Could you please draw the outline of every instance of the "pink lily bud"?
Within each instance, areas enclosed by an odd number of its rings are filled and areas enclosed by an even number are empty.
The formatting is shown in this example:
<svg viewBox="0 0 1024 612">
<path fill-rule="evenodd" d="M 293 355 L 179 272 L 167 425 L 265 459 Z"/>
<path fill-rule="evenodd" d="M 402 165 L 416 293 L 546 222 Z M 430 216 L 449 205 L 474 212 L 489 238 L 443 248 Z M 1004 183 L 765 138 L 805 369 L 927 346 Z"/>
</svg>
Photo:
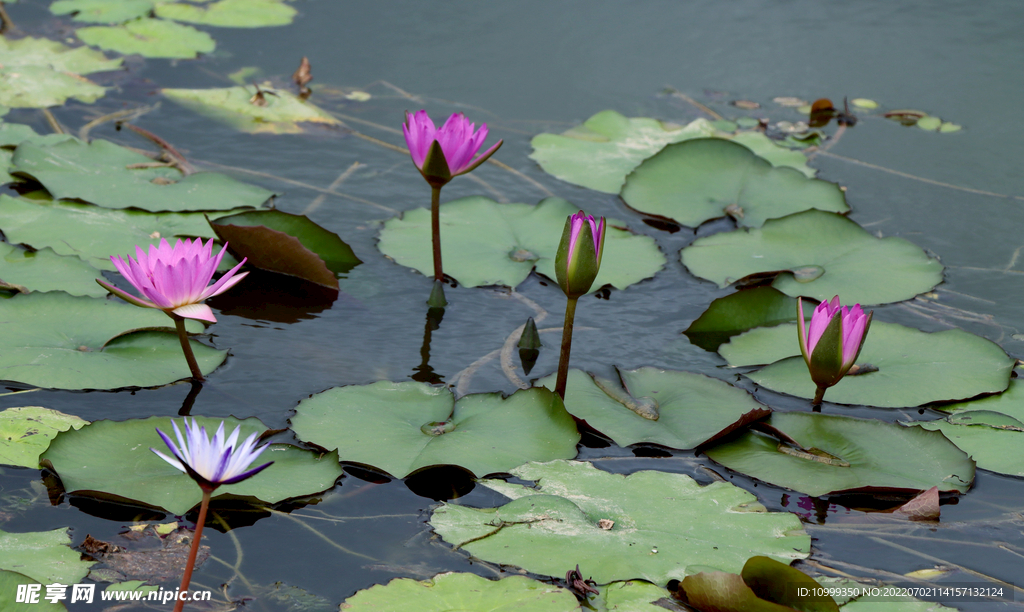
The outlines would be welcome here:
<svg viewBox="0 0 1024 612">
<path fill-rule="evenodd" d="M 605 232 L 605 221 L 603 217 L 598 220 L 582 211 L 568 217 L 555 259 L 556 276 L 559 285 L 571 300 L 586 294 L 590 289 L 599 271 L 603 251 Z"/>
<path fill-rule="evenodd" d="M 403 132 L 412 160 L 423 176 L 432 187 L 441 187 L 456 176 L 470 172 L 490 157 L 503 144 L 502 139 L 478 156 L 474 158 L 488 135 L 488 129 L 485 123 L 475 132 L 475 124 L 466 119 L 462 113 L 456 113 L 450 116 L 441 128 L 437 130 L 424 109 L 413 114 L 407 113 L 406 121 L 403 125 Z"/>
<path fill-rule="evenodd" d="M 823 301 L 815 308 L 809 327 L 805 327 L 801 298 L 798 299 L 799 340 L 802 354 L 809 369 L 812 378 L 822 395 L 825 389 L 836 384 L 850 369 L 855 363 L 868 332 L 873 312 L 865 314 L 859 304 L 852 307 L 841 307 L 838 295 L 830 301 Z"/>
</svg>

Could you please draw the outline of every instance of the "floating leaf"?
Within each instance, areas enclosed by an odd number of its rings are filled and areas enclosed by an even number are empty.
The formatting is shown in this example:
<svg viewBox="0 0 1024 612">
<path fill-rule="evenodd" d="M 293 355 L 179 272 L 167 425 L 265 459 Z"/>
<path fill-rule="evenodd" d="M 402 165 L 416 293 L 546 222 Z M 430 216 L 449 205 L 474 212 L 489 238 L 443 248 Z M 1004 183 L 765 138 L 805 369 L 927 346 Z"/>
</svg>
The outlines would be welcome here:
<svg viewBox="0 0 1024 612">
<path fill-rule="evenodd" d="M 88 423 L 81 418 L 38 406 L 8 408 L 0 413 L 0 464 L 12 465 L 36 469 L 39 464 L 38 457 L 46 448 L 51 440 L 58 432 L 73 428 L 77 429 Z"/>
<path fill-rule="evenodd" d="M 45 590 L 40 590 L 39 600 L 33 604 L 17 602 L 18 589 L 20 585 L 36 585 L 40 584 L 39 580 L 31 578 L 21 573 L 5 570 L 0 570 L 0 609 L 9 612 L 66 612 L 66 607 L 59 603 L 52 603 L 44 598 Z"/>
<path fill-rule="evenodd" d="M 414 610 L 421 612 L 476 611 L 501 612 L 523 610 L 534 612 L 570 612 L 580 609 L 576 598 L 568 589 L 547 584 L 522 576 L 511 576 L 498 580 L 490 580 L 470 573 L 443 573 L 423 582 L 407 578 L 394 579 L 386 585 L 376 585 L 358 592 L 340 605 L 347 612 L 364 612 L 384 610 Z"/>
<path fill-rule="evenodd" d="M 858 108 L 867 109 L 875 109 L 879 107 L 878 103 L 873 100 L 864 98 L 855 98 L 850 101 L 850 104 Z"/>
<path fill-rule="evenodd" d="M 82 47 L 73 49 L 58 42 L 45 39 L 27 37 L 13 42 L 0 37 L 0 104 L 17 108 L 36 108 L 62 105 L 70 96 L 88 104 L 105 94 L 105 89 L 80 75 L 120 69 L 121 59 L 108 60 L 102 53 Z"/>
<path fill-rule="evenodd" d="M 340 121 L 321 109 L 287 91 L 263 89 L 265 105 L 258 105 L 251 102 L 255 92 L 251 86 L 207 89 L 163 89 L 162 93 L 172 100 L 198 113 L 223 122 L 246 133 L 300 133 L 304 129 L 298 124 L 306 122 L 327 125 L 341 125 Z"/>
<path fill-rule="evenodd" d="M 327 449 L 338 449 L 341 461 L 369 465 L 401 478 L 423 468 L 444 465 L 459 465 L 478 476 L 505 472 L 527 461 L 574 457 L 579 436 L 575 423 L 556 395 L 545 389 L 521 390 L 506 398 L 497 393 L 467 395 L 455 401 L 450 390 L 415 382 L 380 382 L 368 385 L 333 388 L 300 402 L 291 421 L 293 430 L 300 439 Z"/>
<path fill-rule="evenodd" d="M 70 548 L 71 539 L 68 535 L 67 528 L 60 528 L 50 531 L 19 533 L 10 533 L 0 530 L 0 569 L 19 573 L 31 578 L 34 582 L 48 584 L 55 582 L 70 585 L 78 582 L 85 577 L 93 562 L 81 561 L 81 554 Z"/>
<path fill-rule="evenodd" d="M 262 269 L 298 277 L 327 287 L 338 288 L 337 274 L 345 274 L 361 262 L 355 255 L 351 248 L 337 236 L 302 215 L 295 215 L 275 210 L 249 212 L 223 217 L 211 222 L 213 229 L 221 240 L 229 244 L 231 249 L 239 258 L 246 257 L 250 265 Z"/>
<path fill-rule="evenodd" d="M 209 26 L 249 28 L 286 25 L 291 23 L 297 11 L 282 0 L 221 0 L 199 6 L 180 2 L 176 3 L 163 2 L 157 5 L 155 11 L 158 17 Z"/>
<path fill-rule="evenodd" d="M 756 130 L 750 131 L 741 131 L 732 136 L 730 140 L 746 147 L 752 151 L 759 157 L 767 161 L 776 168 L 788 167 L 798 171 L 808 178 L 814 178 L 817 171 L 807 165 L 807 158 L 803 153 L 781 146 L 779 142 L 767 137 L 763 131 Z"/>
<path fill-rule="evenodd" d="M 644 159 L 654 154 L 667 144 L 692 138 L 712 136 L 714 130 L 706 120 L 700 119 L 682 127 L 647 118 L 628 118 L 615 111 L 607 110 L 594 115 L 580 126 L 574 127 L 560 135 L 544 133 L 534 137 L 531 142 L 533 149 L 530 158 L 537 162 L 546 172 L 573 184 L 608 193 L 618 193 L 626 176 Z"/>
<path fill-rule="evenodd" d="M 0 336 L 0 378 L 45 388 L 74 389 L 109 389 L 163 385 L 191 376 L 177 336 L 170 332 L 171 319 L 162 312 L 101 299 L 71 296 L 60 292 L 22 294 L 0 302 L 0 325 L 5 331 Z M 191 345 L 203 375 L 209 374 L 224 361 L 227 352 L 214 349 L 193 340 Z M 191 333 L 202 332 L 203 324 L 189 319 L 186 324 Z M 167 329 L 163 331 L 128 332 L 142 329 Z"/>
<path fill-rule="evenodd" d="M 949 133 L 958 131 L 962 129 L 961 125 L 949 122 L 944 122 L 939 126 L 938 131 L 941 133 Z"/>
<path fill-rule="evenodd" d="M 249 207 L 259 208 L 274 194 L 264 189 L 240 182 L 222 174 L 202 172 L 184 176 L 180 171 L 170 168 L 130 168 L 133 164 L 151 164 L 153 159 L 104 140 L 95 140 L 88 144 L 76 139 L 49 146 L 39 146 L 29 142 L 19 145 L 13 159 L 14 171 L 38 181 L 57 199 L 78 199 L 109 208 L 138 208 L 150 211 L 226 210 Z"/>
<path fill-rule="evenodd" d="M 790 296 L 803 296 L 824 300 L 840 294 L 845 302 L 869 305 L 902 301 L 929 290 L 942 281 L 943 266 L 914 244 L 897 237 L 877 238 L 844 216 L 817 210 L 810 210 L 778 219 L 769 219 L 762 228 L 737 230 L 700 238 L 681 251 L 681 259 L 691 273 L 724 287 L 752 276 L 774 276 L 773 287 Z M 799 282 L 791 271 L 818 265 L 825 271 L 817 279 Z"/>
<path fill-rule="evenodd" d="M 43 38 L 26 37 L 15 41 L 0 38 L 0 63 L 5 69 L 31 67 L 29 66 L 47 67 L 55 71 L 76 74 L 87 74 L 121 69 L 122 59 L 107 59 L 102 53 L 82 47 L 72 48 L 55 41 Z"/>
<path fill-rule="evenodd" d="M 50 12 L 55 15 L 64 15 L 73 14 L 73 20 L 79 22 L 109 24 L 121 23 L 147 15 L 153 8 L 154 0 L 57 0 L 49 6 Z"/>
<path fill-rule="evenodd" d="M 911 407 L 938 401 L 958 400 L 986 393 L 997 393 L 1007 388 L 1014 362 L 999 346 L 988 340 L 958 329 L 929 333 L 898 325 L 874 321 L 864 344 L 857 363 L 874 365 L 879 371 L 856 376 L 847 376 L 827 391 L 825 397 L 829 402 L 885 407 Z M 735 338 L 720 351 L 732 365 L 773 364 L 747 375 L 755 382 L 774 391 L 811 399 L 816 389 L 802 356 L 782 357 L 799 353 L 796 325 L 781 325 L 774 328 L 758 328 Z"/>
<path fill-rule="evenodd" d="M 737 292 L 714 300 L 705 312 L 683 332 L 693 344 L 709 351 L 717 351 L 720 345 L 739 333 L 757 327 L 767 327 L 796 320 L 796 312 L 797 300 L 782 293 L 772 287 L 757 287 Z M 805 315 L 809 321 L 814 307 L 808 303 L 805 307 Z"/>
<path fill-rule="evenodd" d="M 691 449 L 725 435 L 750 422 L 767 416 L 771 411 L 758 403 L 748 393 L 725 382 L 698 374 L 646 367 L 635 370 L 617 370 L 621 381 L 598 381 L 579 370 L 570 370 L 567 383 L 565 406 L 571 414 L 607 436 L 620 446 L 642 443 L 651 443 L 678 449 Z M 651 404 L 657 421 L 638 415 L 638 407 L 628 407 L 637 401 Z M 555 380 L 553 375 L 537 383 L 553 388 Z"/>
<path fill-rule="evenodd" d="M 939 431 L 954 444 L 976 461 L 979 468 L 1013 476 L 1024 477 L 1024 455 L 1020 452 L 1024 441 L 1024 431 L 1012 424 L 1008 427 L 990 415 L 980 415 L 970 423 L 967 418 L 986 411 L 960 411 L 947 419 L 938 421 L 907 423 L 929 431 Z M 995 427 L 987 423 L 995 423 Z"/>
<path fill-rule="evenodd" d="M 809 179 L 790 168 L 776 168 L 744 146 L 717 138 L 702 138 L 669 145 L 639 165 L 626 179 L 621 195 L 626 204 L 639 212 L 669 219 L 686 226 L 695 227 L 706 221 L 731 214 L 729 207 L 740 207 L 741 214 L 732 213 L 738 225 L 748 227 L 760 227 L 766 220 L 814 208 L 834 212 L 845 212 L 849 210 L 842 192 L 836 184 L 816 179 Z"/>
<path fill-rule="evenodd" d="M 29 125 L 3 122 L 5 123 L 0 123 L 0 147 L 14 147 L 26 140 L 40 137 Z"/>
<path fill-rule="evenodd" d="M 950 412 L 955 414 L 970 411 L 987 411 L 1000 413 L 1019 421 L 1024 422 L 1024 385 L 1019 378 L 1011 378 L 1008 388 L 1004 392 L 958 403 L 947 404 L 935 407 L 939 410 Z"/>
<path fill-rule="evenodd" d="M 939 490 L 966 493 L 974 479 L 974 462 L 942 435 L 876 420 L 818 414 L 792 413 L 772 413 L 767 423 L 796 441 L 801 448 L 794 448 L 766 434 L 749 431 L 737 439 L 705 451 L 708 457 L 730 469 L 772 484 L 815 496 L 854 491 L 911 493 L 938 486 Z"/>
<path fill-rule="evenodd" d="M 167 433 L 173 431 L 169 417 L 152 417 L 118 422 L 104 420 L 94 422 L 78 430 L 59 433 L 39 460 L 56 472 L 68 493 L 141 503 L 166 510 L 176 515 L 183 515 L 201 501 L 201 491 L 189 476 L 173 467 L 149 450 L 154 447 L 166 453 L 166 446 L 156 432 L 156 427 Z M 260 461 L 274 461 L 273 465 L 253 477 L 236 484 L 219 486 L 213 499 L 238 499 L 251 502 L 274 504 L 286 499 L 314 494 L 332 488 L 342 473 L 335 452 L 322 455 L 285 444 L 274 444 L 261 455 Z M 267 428 L 257 419 L 196 417 L 211 434 L 223 420 L 227 433 L 240 426 L 242 439 L 254 432 L 263 433 Z"/>
<path fill-rule="evenodd" d="M 920 117 L 916 123 L 917 127 L 927 131 L 935 131 L 941 126 L 942 122 L 941 118 L 931 116 Z"/>
<path fill-rule="evenodd" d="M 862 584 L 844 578 L 819 576 L 816 580 L 825 587 L 840 591 L 862 593 L 859 597 L 851 599 L 841 605 L 842 612 L 939 612 L 948 611 L 953 612 L 957 608 L 952 608 L 930 601 L 923 601 L 907 596 L 899 596 L 881 587 L 877 584 Z M 912 583 L 905 586 L 917 586 Z M 868 593 L 879 593 L 872 596 Z"/>
<path fill-rule="evenodd" d="M 64 200 L 56 201 L 34 193 L 32 197 L 14 198 L 0 194 L 0 227 L 9 242 L 28 245 L 38 249 L 48 247 L 61 255 L 76 256 L 86 261 L 94 268 L 111 271 L 116 270 L 109 257 L 113 255 L 135 255 L 135 247 L 140 246 L 145 250 L 151 244 L 158 244 L 161 238 L 167 239 L 172 245 L 177 238 L 191 237 L 214 238 L 215 234 L 203 213 L 154 213 L 138 210 L 118 210 Z M 209 213 L 212 218 L 233 212 Z"/>
<path fill-rule="evenodd" d="M 79 28 L 76 33 L 81 40 L 87 44 L 126 55 L 138 54 L 148 58 L 168 58 L 189 59 L 197 57 L 201 53 L 211 53 L 215 47 L 215 41 L 210 35 L 192 27 L 161 19 L 141 18 L 116 26 L 95 26 Z"/>
<path fill-rule="evenodd" d="M 555 279 L 554 260 L 566 218 L 580 209 L 561 198 L 547 198 L 535 206 L 524 204 L 500 204 L 486 197 L 474 196 L 451 201 L 440 206 L 441 240 L 445 273 L 467 286 L 504 285 L 515 287 L 527 277 L 533 269 L 551 279 Z M 591 289 L 595 292 L 606 284 L 621 289 L 655 274 L 666 262 L 652 237 L 636 235 L 614 226 L 619 222 L 608 219 L 601 269 Z M 402 216 L 385 221 L 378 246 L 381 252 L 403 265 L 415 268 L 427 276 L 433 273 L 430 210 L 422 208 L 408 211 Z"/>
<path fill-rule="evenodd" d="M 77 257 L 63 257 L 48 249 L 32 252 L 4 243 L 0 243 L 0 283 L 13 284 L 31 291 L 63 291 L 72 295 L 80 296 L 103 297 L 107 292 L 94 281 L 102 276 L 99 271 Z"/>
<path fill-rule="evenodd" d="M 522 567 L 533 573 L 555 576 L 585 559 L 584 573 L 600 584 L 623 579 L 641 578 L 658 585 L 712 567 L 737 572 L 751 555 L 766 555 L 786 563 L 808 556 L 810 542 L 797 517 L 788 513 L 768 513 L 752 494 L 722 481 L 703 487 L 685 475 L 643 470 L 627 476 L 600 471 L 589 463 L 558 461 L 546 463 L 529 463 L 511 471 L 516 477 L 537 482 L 534 488 L 490 479 L 480 483 L 514 500 L 501 507 L 481 509 L 445 504 L 435 510 L 430 520 L 432 527 L 448 542 L 485 561 Z M 597 525 L 601 518 L 615 521 L 610 531 Z"/>
</svg>

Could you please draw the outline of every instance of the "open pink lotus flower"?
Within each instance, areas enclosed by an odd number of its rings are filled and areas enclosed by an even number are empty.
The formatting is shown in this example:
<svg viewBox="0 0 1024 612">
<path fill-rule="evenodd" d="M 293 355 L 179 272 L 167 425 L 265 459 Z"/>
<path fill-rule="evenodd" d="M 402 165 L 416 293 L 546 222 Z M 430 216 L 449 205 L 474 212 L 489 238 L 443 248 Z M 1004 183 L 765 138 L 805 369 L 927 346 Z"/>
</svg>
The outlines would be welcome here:
<svg viewBox="0 0 1024 612">
<path fill-rule="evenodd" d="M 441 128 L 437 129 L 424 109 L 413 114 L 407 113 L 406 121 L 403 125 L 403 131 L 413 162 L 431 186 L 442 186 L 456 176 L 470 172 L 486 160 L 502 145 L 503 141 L 499 140 L 495 145 L 474 158 L 488 135 L 488 129 L 485 123 L 475 132 L 475 123 L 471 122 L 461 113 L 452 114 Z M 439 145 L 441 155 L 438 159 L 437 153 L 431 154 L 435 141 Z"/>
<path fill-rule="evenodd" d="M 831 301 L 823 301 L 815 308 L 809 327 L 805 327 L 802 305 L 802 300 L 798 298 L 799 339 L 801 351 L 810 371 L 811 377 L 823 395 L 825 388 L 835 385 L 853 366 L 858 356 L 867 334 L 873 313 L 865 314 L 859 304 L 852 307 L 844 307 L 840 305 L 839 297 L 835 296 Z"/>
<path fill-rule="evenodd" d="M 119 272 L 142 294 L 143 298 L 133 296 L 102 280 L 96 279 L 99 284 L 115 295 L 137 306 L 160 309 L 172 316 L 216 322 L 215 317 L 210 307 L 202 303 L 206 299 L 225 292 L 249 273 L 236 274 L 246 259 L 227 272 L 214 285 L 209 284 L 226 251 L 226 244 L 216 256 L 212 256 L 213 238 L 204 245 L 201 239 L 177 241 L 173 248 L 162 238 L 158 246 L 150 245 L 148 254 L 140 247 L 136 247 L 136 259 L 128 257 L 126 262 L 119 256 L 112 256 L 111 260 Z"/>
</svg>

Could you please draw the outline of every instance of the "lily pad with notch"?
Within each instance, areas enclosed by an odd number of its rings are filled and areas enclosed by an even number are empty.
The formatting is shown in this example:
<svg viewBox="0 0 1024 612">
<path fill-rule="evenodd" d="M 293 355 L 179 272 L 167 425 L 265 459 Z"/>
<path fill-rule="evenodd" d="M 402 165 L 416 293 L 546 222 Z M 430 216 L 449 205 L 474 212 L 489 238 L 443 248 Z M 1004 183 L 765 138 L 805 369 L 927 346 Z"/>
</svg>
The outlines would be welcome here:
<svg viewBox="0 0 1024 612">
<path fill-rule="evenodd" d="M 686 475 L 644 470 L 627 476 L 601 471 L 588 462 L 554 461 L 546 463 L 529 463 L 511 471 L 515 477 L 536 482 L 532 487 L 488 479 L 479 483 L 513 500 L 498 508 L 474 508 L 447 503 L 434 510 L 429 523 L 446 542 L 488 562 L 517 566 L 537 574 L 559 576 L 582 559 L 586 559 L 585 573 L 599 584 L 639 578 L 660 586 L 710 567 L 737 572 L 751 555 L 765 555 L 786 563 L 809 556 L 810 539 L 794 514 L 767 512 L 751 493 L 723 481 L 702 487 Z M 602 518 L 614 522 L 610 530 L 599 526 Z"/>
<path fill-rule="evenodd" d="M 504 285 L 514 287 L 523 281 L 533 269 L 551 279 L 555 278 L 554 261 L 566 218 L 580 209 L 560 198 L 547 198 L 535 206 L 524 204 L 500 204 L 488 198 L 475 196 L 447 202 L 440 206 L 441 244 L 445 273 L 467 286 Z M 665 259 L 652 238 L 635 234 L 616 226 L 620 222 L 608 220 L 601 268 L 590 292 L 596 292 L 608 284 L 620 290 L 652 276 L 664 266 Z M 380 251 L 402 265 L 414 268 L 425 275 L 433 274 L 430 210 L 420 207 L 385 222 L 378 245 Z"/>
<path fill-rule="evenodd" d="M 767 221 L 761 228 L 743 228 L 698 239 L 681 251 L 682 262 L 693 275 L 716 283 L 721 287 L 746 281 L 772 279 L 772 286 L 786 295 L 812 297 L 820 301 L 840 294 L 844 302 L 868 305 L 889 303 L 908 299 L 931 289 L 942 281 L 943 266 L 913 243 L 897 237 L 877 238 L 843 215 L 818 210 L 810 210 Z"/>
<path fill-rule="evenodd" d="M 135 256 L 136 245 L 145 249 L 165 238 L 172 244 L 179 238 L 214 238 L 215 234 L 203 213 L 153 213 L 141 210 L 105 208 L 67 200 L 53 200 L 45 192 L 39 191 L 16 198 L 0 194 L 0 229 L 11 243 L 24 244 L 37 249 L 51 249 L 60 255 L 76 256 L 98 270 L 116 271 L 110 256 Z M 223 271 L 238 263 L 227 254 L 219 267 Z M 205 214 L 211 218 L 232 214 L 238 210 Z"/>
<path fill-rule="evenodd" d="M 421 383 L 380 381 L 369 385 L 340 387 L 328 390 L 300 402 L 290 422 L 299 439 L 327 449 L 338 449 L 341 461 L 372 466 L 400 479 L 427 467 L 450 465 L 460 466 L 478 476 L 506 472 L 527 461 L 574 457 L 579 436 L 575 422 L 566 411 L 557 395 L 543 388 L 521 390 L 507 397 L 497 393 L 467 395 L 456 401 L 450 390 Z"/>
<path fill-rule="evenodd" d="M 900 325 L 874 321 L 864 342 L 857 365 L 869 364 L 878 369 L 862 375 L 846 376 L 826 392 L 825 400 L 835 403 L 884 407 L 912 407 L 940 401 L 960 400 L 988 393 L 999 393 L 1007 388 L 1015 361 L 993 342 L 959 329 L 928 333 Z M 719 349 L 732 366 L 772 363 L 766 367 L 746 375 L 754 382 L 771 390 L 811 399 L 816 389 L 799 350 L 796 325 L 786 324 L 771 328 L 758 328 L 736 337 Z"/>
<path fill-rule="evenodd" d="M 34 469 L 39 465 L 38 457 L 47 447 L 50 441 L 58 432 L 80 428 L 89 422 L 75 416 L 38 406 L 11 407 L 0 412 L 0 464 L 12 465 Z"/>
<path fill-rule="evenodd" d="M 643 162 L 627 177 L 620 195 L 627 205 L 641 213 L 671 220 L 685 226 L 695 227 L 711 219 L 730 215 L 741 227 L 761 227 L 767 219 L 776 218 L 811 209 L 840 213 L 849 212 L 843 193 L 836 184 L 806 176 L 791 168 L 776 168 L 743 145 L 719 138 L 699 138 L 669 145 Z"/>
<path fill-rule="evenodd" d="M 143 17 L 120 25 L 83 27 L 76 30 L 77 37 L 87 44 L 126 55 L 137 54 L 147 58 L 190 59 L 196 58 L 199 54 L 212 52 L 216 46 L 214 39 L 207 33 L 189 26 L 162 19 Z"/>
<path fill-rule="evenodd" d="M 754 287 L 736 292 L 714 300 L 704 312 L 683 332 L 692 344 L 709 351 L 717 351 L 721 345 L 742 332 L 758 327 L 768 327 L 783 323 L 796 321 L 797 300 L 782 293 L 772 287 Z M 813 304 L 804 304 L 805 316 L 809 322 L 813 309 Z"/>
<path fill-rule="evenodd" d="M 942 435 L 917 428 L 908 428 L 878 420 L 808 413 L 776 413 L 772 414 L 761 431 L 749 431 L 738 438 L 707 450 L 708 457 L 730 469 L 769 483 L 813 496 L 855 492 L 913 494 L 937 486 L 941 492 L 966 493 L 974 480 L 975 462 Z"/>
<path fill-rule="evenodd" d="M 0 609 L 12 612 L 66 612 L 66 608 L 63 604 L 52 602 L 44 598 L 33 604 L 27 604 L 18 600 L 19 590 L 30 585 L 39 585 L 41 580 L 30 577 L 18 572 L 0 569 Z"/>
<path fill-rule="evenodd" d="M 655 444 L 678 449 L 691 449 L 711 442 L 770 414 L 770 409 L 758 403 L 750 394 L 723 381 L 698 374 L 645 367 L 634 370 L 617 370 L 619 380 L 611 381 L 574 369 L 568 373 L 565 406 L 570 413 L 621 446 L 643 443 Z M 537 384 L 554 387 L 554 375 L 540 380 Z"/>
<path fill-rule="evenodd" d="M 408 578 L 396 578 L 386 584 L 379 584 L 359 591 L 340 604 L 348 612 L 365 612 L 383 610 L 416 610 L 420 612 L 445 612 L 459 610 L 486 610 L 490 612 L 525 610 L 540 612 L 572 612 L 580 609 L 578 601 L 571 591 L 562 587 L 544 583 L 522 576 L 510 576 L 497 580 L 491 580 L 469 573 L 441 573 L 428 580 L 420 581 Z"/>
<path fill-rule="evenodd" d="M 261 207 L 275 194 L 260 187 L 239 182 L 223 174 L 204 172 L 185 175 L 176 168 L 152 167 L 152 158 L 104 140 L 95 140 L 87 144 L 78 140 L 69 141 L 42 147 L 31 142 L 20 144 L 14 153 L 12 174 L 27 177 L 42 184 L 55 199 L 78 199 L 103 207 L 119 209 L 136 208 L 152 212 L 215 211 Z"/>
<path fill-rule="evenodd" d="M 155 0 L 55 0 L 49 7 L 50 12 L 55 15 L 72 15 L 72 19 L 77 22 L 108 24 L 117 24 L 148 15 L 153 9 Z"/>
<path fill-rule="evenodd" d="M 201 502 L 201 490 L 189 476 L 170 465 L 149 449 L 154 447 L 167 455 L 168 449 L 157 433 L 156 427 L 173 436 L 170 417 L 151 417 L 117 422 L 106 420 L 97 421 L 79 429 L 58 434 L 40 457 L 41 464 L 56 472 L 67 493 L 117 501 L 142 504 L 166 510 L 175 515 L 183 515 Z M 273 461 L 274 465 L 239 483 L 217 487 L 213 501 L 237 500 L 257 504 L 275 504 L 287 499 L 311 495 L 330 489 L 342 474 L 335 452 L 322 454 L 286 444 L 273 444 L 256 460 L 263 463 Z M 196 417 L 211 435 L 223 421 L 227 434 L 240 425 L 240 440 L 254 432 L 262 434 L 268 430 L 258 419 Z"/>
<path fill-rule="evenodd" d="M 70 548 L 71 539 L 66 528 L 60 528 L 49 531 L 14 533 L 0 531 L 0 570 L 12 571 L 28 577 L 37 583 L 49 584 L 55 582 L 66 584 L 75 584 L 86 576 L 93 561 L 81 561 L 81 554 Z"/>
<path fill-rule="evenodd" d="M 195 89 L 162 89 L 162 93 L 171 100 L 202 115 L 212 118 L 246 133 L 303 133 L 302 122 L 329 126 L 341 126 L 341 122 L 329 113 L 285 90 L 271 89 L 268 84 L 256 90 L 251 86 L 241 86 L 225 88 Z M 257 97 L 261 91 L 263 97 Z M 261 99 L 262 103 L 255 102 Z"/>
<path fill-rule="evenodd" d="M 239 259 L 248 257 L 248 264 L 261 269 L 297 277 L 327 287 L 338 289 L 337 275 L 346 273 L 362 262 L 355 255 L 351 248 L 335 234 L 321 227 L 303 215 L 297 215 L 275 210 L 240 213 L 211 220 L 210 224 L 219 237 Z"/>
<path fill-rule="evenodd" d="M 37 293 L 33 292 L 0 301 L 0 325 L 5 331 L 0 337 L 0 378 L 40 387 L 77 390 L 160 386 L 189 377 L 190 373 L 170 319 L 163 312 L 102 299 L 71 296 L 62 292 Z M 202 373 L 208 375 L 225 360 L 227 353 L 193 340 L 191 345 Z M 186 320 L 186 328 L 191 333 L 200 333 L 205 328 L 201 322 Z"/>
<path fill-rule="evenodd" d="M 939 431 L 954 444 L 976 461 L 979 468 L 1016 477 L 1024 477 L 1024 456 L 1020 451 L 1024 442 L 1024 422 L 1004 413 L 987 410 L 959 410 L 945 419 L 923 422 L 903 423 L 908 426 L 914 426 L 931 431 Z"/>
<path fill-rule="evenodd" d="M 109 60 L 100 52 L 83 47 L 71 48 L 52 40 L 41 38 L 28 37 L 14 41 L 0 38 L 0 105 L 16 108 L 40 108 L 63 105 L 68 98 L 74 98 L 82 102 L 91 103 L 105 94 L 105 89 L 81 75 L 119 69 L 122 63 L 121 59 Z"/>
</svg>

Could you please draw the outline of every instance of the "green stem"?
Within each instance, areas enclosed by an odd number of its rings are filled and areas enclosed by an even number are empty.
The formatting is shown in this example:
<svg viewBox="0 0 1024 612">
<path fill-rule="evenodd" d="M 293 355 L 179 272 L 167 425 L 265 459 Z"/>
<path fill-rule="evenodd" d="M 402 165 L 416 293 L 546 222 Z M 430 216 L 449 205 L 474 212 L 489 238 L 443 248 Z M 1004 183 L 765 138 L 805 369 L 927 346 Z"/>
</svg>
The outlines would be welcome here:
<svg viewBox="0 0 1024 612">
<path fill-rule="evenodd" d="M 431 198 L 431 214 L 434 275 L 435 281 L 444 282 L 444 276 L 442 264 L 439 211 L 441 186 L 431 186 L 432 191 Z"/>
<path fill-rule="evenodd" d="M 812 402 L 812 408 L 814 412 L 820 412 L 824 394 L 827 388 L 828 387 L 818 386 L 816 390 L 814 398 Z"/>
<path fill-rule="evenodd" d="M 171 314 L 172 317 L 175 322 L 177 333 L 187 362 L 193 378 L 200 383 L 206 381 L 200 370 L 193 352 L 191 348 L 187 332 L 185 326 L 185 318 Z"/>
<path fill-rule="evenodd" d="M 182 594 L 186 593 L 190 583 L 198 551 L 200 547 L 201 537 L 212 492 L 204 488 L 199 515 L 197 521 L 192 544 L 179 591 Z M 179 599 L 176 603 L 173 612 L 181 612 L 185 603 L 184 599 Z"/>
<path fill-rule="evenodd" d="M 564 401 L 571 347 L 572 334 L 575 311 L 577 303 L 577 298 L 569 298 L 567 302 L 564 321 L 556 387 L 555 391 Z"/>
</svg>

